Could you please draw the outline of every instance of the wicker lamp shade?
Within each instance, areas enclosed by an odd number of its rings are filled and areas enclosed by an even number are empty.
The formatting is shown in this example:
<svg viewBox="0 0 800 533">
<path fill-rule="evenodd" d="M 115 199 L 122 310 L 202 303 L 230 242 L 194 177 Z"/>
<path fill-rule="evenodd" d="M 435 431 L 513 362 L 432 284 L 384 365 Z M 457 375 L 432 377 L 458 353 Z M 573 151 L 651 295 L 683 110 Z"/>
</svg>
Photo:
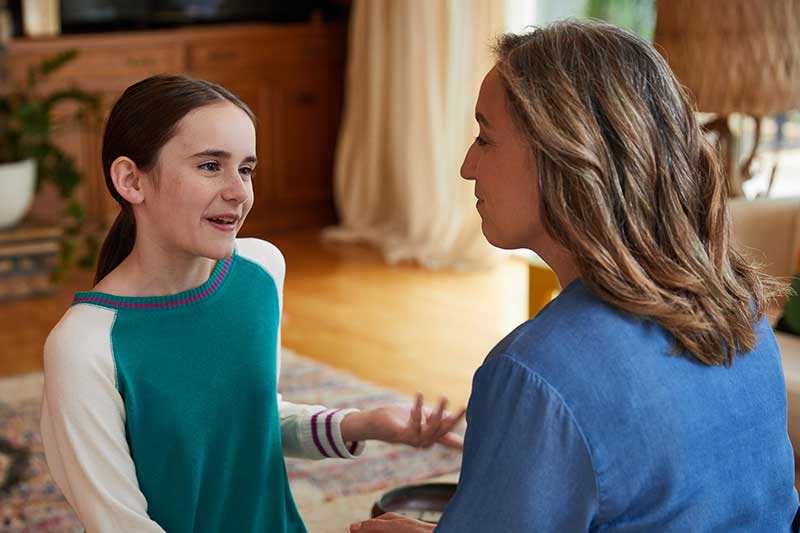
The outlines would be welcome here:
<svg viewBox="0 0 800 533">
<path fill-rule="evenodd" d="M 725 115 L 735 112 L 759 116 L 800 108 L 800 0 L 659 0 L 657 4 L 657 20 L 654 40 L 657 48 L 665 57 L 681 83 L 687 87 L 695 100 L 699 111 Z"/>
</svg>

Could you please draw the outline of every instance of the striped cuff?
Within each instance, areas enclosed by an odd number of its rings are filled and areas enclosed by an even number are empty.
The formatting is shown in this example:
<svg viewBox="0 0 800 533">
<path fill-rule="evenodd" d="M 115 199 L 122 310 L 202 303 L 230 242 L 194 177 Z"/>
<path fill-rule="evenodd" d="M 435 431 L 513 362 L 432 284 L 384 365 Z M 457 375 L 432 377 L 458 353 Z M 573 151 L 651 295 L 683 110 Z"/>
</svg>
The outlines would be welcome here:
<svg viewBox="0 0 800 533">
<path fill-rule="evenodd" d="M 363 453 L 365 446 L 364 441 L 354 442 L 344 442 L 341 433 L 341 422 L 347 414 L 359 411 L 356 409 L 324 409 L 311 416 L 308 424 L 302 427 L 302 442 L 311 443 L 311 447 L 318 453 L 320 458 L 337 458 L 352 459 L 358 457 Z"/>
</svg>

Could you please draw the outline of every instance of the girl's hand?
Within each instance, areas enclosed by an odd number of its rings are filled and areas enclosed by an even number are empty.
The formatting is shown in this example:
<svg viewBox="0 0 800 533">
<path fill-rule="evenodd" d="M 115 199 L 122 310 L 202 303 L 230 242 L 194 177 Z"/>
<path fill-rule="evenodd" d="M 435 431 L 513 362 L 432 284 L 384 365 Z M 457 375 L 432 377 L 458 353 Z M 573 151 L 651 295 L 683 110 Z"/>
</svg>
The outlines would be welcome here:
<svg viewBox="0 0 800 533">
<path fill-rule="evenodd" d="M 462 419 L 465 413 L 464 409 L 454 416 L 446 412 L 447 398 L 442 398 L 436 411 L 423 407 L 423 396 L 417 392 L 414 406 L 410 408 L 405 406 L 395 405 L 385 406 L 367 411 L 349 414 L 342 420 L 341 429 L 343 439 L 349 442 L 372 439 L 392 443 L 400 443 L 417 447 L 428 448 L 437 442 L 453 448 L 463 449 L 463 437 L 451 431 L 456 424 Z"/>
<path fill-rule="evenodd" d="M 381 532 L 400 533 L 421 533 L 434 531 L 435 525 L 422 522 L 391 513 L 387 513 L 376 518 L 362 522 L 352 524 L 350 527 L 350 532 L 365 533 L 377 533 Z"/>
</svg>

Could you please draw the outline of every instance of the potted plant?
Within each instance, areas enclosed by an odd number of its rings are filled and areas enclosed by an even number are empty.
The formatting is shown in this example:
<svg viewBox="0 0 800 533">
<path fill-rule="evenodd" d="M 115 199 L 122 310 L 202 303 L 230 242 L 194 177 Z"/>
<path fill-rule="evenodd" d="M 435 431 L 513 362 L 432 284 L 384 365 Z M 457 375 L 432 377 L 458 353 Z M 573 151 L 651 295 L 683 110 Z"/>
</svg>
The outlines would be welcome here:
<svg viewBox="0 0 800 533">
<path fill-rule="evenodd" d="M 60 259 L 53 272 L 54 280 L 60 280 L 74 262 L 86 269 L 93 265 L 99 241 L 99 228 L 86 232 L 87 216 L 75 193 L 82 177 L 71 157 L 54 145 L 51 138 L 53 131 L 68 124 L 97 118 L 98 98 L 77 88 L 60 89 L 45 95 L 39 88 L 40 82 L 77 56 L 77 51 L 69 50 L 46 60 L 29 70 L 26 81 L 22 87 L 9 87 L 7 82 L 3 84 L 6 88 L 0 92 L 0 228 L 13 226 L 28 212 L 35 192 L 47 181 L 53 184 L 64 204 L 63 229 Z M 78 104 L 76 110 L 63 119 L 55 119 L 53 108 L 67 102 Z M 0 72 L 0 83 L 8 78 L 4 72 Z M 0 68 L 5 63 L 0 56 Z M 83 254 L 76 260 L 79 249 Z"/>
</svg>

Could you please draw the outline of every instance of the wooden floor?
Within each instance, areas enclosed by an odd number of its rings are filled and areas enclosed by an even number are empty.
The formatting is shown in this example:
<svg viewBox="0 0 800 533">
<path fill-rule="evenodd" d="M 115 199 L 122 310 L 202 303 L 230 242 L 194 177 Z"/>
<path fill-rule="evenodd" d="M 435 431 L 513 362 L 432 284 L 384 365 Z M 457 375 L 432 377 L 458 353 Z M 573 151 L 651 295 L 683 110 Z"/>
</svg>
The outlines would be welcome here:
<svg viewBox="0 0 800 533">
<path fill-rule="evenodd" d="M 475 273 L 431 272 L 412 265 L 390 266 L 384 263 L 376 251 L 365 246 L 322 243 L 315 230 L 278 236 L 272 239 L 283 251 L 287 262 L 282 343 L 295 351 L 330 365 L 347 370 L 361 378 L 409 394 L 419 390 L 430 400 L 441 394 L 447 395 L 454 407 L 467 404 L 472 375 L 490 348 L 515 326 L 525 319 L 527 304 L 527 266 L 518 259 L 505 259 L 491 270 Z M 0 304 L 0 376 L 40 370 L 42 366 L 41 350 L 48 333 L 69 305 L 74 291 L 91 289 L 92 273 L 77 272 L 51 297 Z"/>
</svg>

